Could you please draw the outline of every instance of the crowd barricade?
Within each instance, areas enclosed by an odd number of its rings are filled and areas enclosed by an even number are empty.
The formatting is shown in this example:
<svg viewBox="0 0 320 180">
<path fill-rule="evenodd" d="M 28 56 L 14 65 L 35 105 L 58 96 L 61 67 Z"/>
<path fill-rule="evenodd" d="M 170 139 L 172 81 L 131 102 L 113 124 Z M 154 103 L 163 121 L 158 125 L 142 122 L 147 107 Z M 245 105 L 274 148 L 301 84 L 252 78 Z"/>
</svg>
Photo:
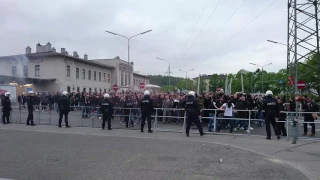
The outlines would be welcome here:
<svg viewBox="0 0 320 180">
<path fill-rule="evenodd" d="M 223 110 L 217 109 L 201 109 L 202 114 L 207 114 L 206 111 L 211 111 L 215 115 L 211 117 L 204 117 L 206 116 L 199 117 L 202 123 L 205 132 L 209 132 L 210 128 L 207 126 L 212 125 L 212 134 L 230 134 L 229 129 L 217 131 L 217 126 L 228 121 L 234 121 L 231 123 L 241 124 L 248 128 L 247 131 L 241 130 L 232 133 L 232 135 L 251 135 L 266 136 L 265 126 L 259 127 L 257 126 L 264 124 L 264 118 L 259 115 L 257 110 L 233 110 L 237 112 L 245 111 L 249 114 L 248 118 L 237 118 L 234 116 L 230 118 L 225 118 L 218 115 L 223 114 Z M 299 139 L 304 140 L 320 140 L 318 133 L 320 120 L 315 120 L 314 122 L 304 122 L 304 114 L 309 113 L 320 115 L 320 112 L 298 112 L 298 116 L 295 116 L 296 112 L 282 111 L 287 114 L 286 121 L 276 121 L 279 122 L 284 122 L 287 133 L 287 139 L 293 137 L 294 142 Z M 186 117 L 187 115 L 184 109 L 168 108 L 155 108 L 152 117 L 152 127 L 155 131 L 170 132 L 185 132 L 186 124 Z M 90 127 L 101 128 L 102 120 L 102 115 L 99 107 L 83 106 L 70 106 L 71 110 L 68 117 L 69 125 L 76 127 Z M 112 128 L 117 129 L 121 129 L 125 128 L 125 119 L 129 119 L 129 126 L 133 122 L 134 127 L 129 127 L 128 129 L 140 130 L 141 118 L 141 112 L 139 108 L 126 108 L 114 107 L 114 112 L 112 120 Z M 34 122 L 38 125 L 58 125 L 59 113 L 55 107 L 57 106 L 46 106 L 36 105 L 34 108 Z M 22 124 L 26 124 L 28 113 L 27 107 L 23 108 L 17 107 L 13 107 L 13 111 L 11 113 L 11 122 Z M 316 128 L 316 137 L 301 137 L 303 133 L 303 124 L 308 123 L 308 133 L 310 134 L 311 130 L 309 124 L 315 124 Z M 191 133 L 198 133 L 196 126 L 192 126 L 190 132 Z M 258 129 L 251 130 L 251 125 Z M 274 132 L 271 125 L 272 136 L 274 136 Z M 126 110 L 130 110 L 126 114 L 122 113 Z M 61 123 L 64 125 L 64 116 Z M 145 123 L 145 128 L 147 128 L 147 123 Z"/>
<path fill-rule="evenodd" d="M 291 118 L 292 129 L 292 133 L 291 135 L 293 139 L 293 143 L 295 144 L 296 143 L 298 139 L 303 140 L 314 140 L 319 141 L 320 139 L 319 133 L 317 134 L 318 131 L 320 127 L 318 124 L 320 124 L 320 122 L 319 118 L 320 112 L 299 112 L 303 117 L 302 119 L 301 116 L 296 116 L 296 112 L 285 112 L 289 115 L 290 119 L 288 117 L 287 121 L 289 122 Z M 315 137 L 310 137 L 310 135 L 312 132 L 312 128 L 313 124 L 315 127 Z M 308 134 L 305 136 L 303 136 L 304 132 L 304 126 L 306 126 Z M 307 114 L 312 114 L 310 119 L 305 119 L 304 115 L 306 115 Z M 314 120 L 313 117 L 313 115 L 317 115 L 318 118 Z"/>
<path fill-rule="evenodd" d="M 186 114 L 184 109 L 172 108 L 155 108 L 154 115 L 154 128 L 156 131 L 169 132 L 185 132 L 186 120 Z"/>
</svg>

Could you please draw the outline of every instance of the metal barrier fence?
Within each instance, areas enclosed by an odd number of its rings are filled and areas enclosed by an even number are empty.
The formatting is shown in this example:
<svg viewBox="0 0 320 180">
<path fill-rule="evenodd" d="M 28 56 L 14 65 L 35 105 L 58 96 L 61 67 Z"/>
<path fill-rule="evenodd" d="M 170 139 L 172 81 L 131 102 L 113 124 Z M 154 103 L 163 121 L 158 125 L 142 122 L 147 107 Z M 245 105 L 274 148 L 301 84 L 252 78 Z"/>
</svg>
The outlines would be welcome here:
<svg viewBox="0 0 320 180">
<path fill-rule="evenodd" d="M 212 134 L 229 134 L 223 126 L 218 133 L 216 128 L 222 124 L 228 127 L 231 123 L 235 123 L 235 128 L 240 131 L 231 133 L 234 135 L 245 135 L 266 136 L 265 129 L 266 128 L 260 127 L 264 123 L 264 119 L 258 112 L 258 110 L 235 110 L 235 113 L 240 112 L 245 112 L 248 114 L 247 118 L 237 118 L 234 116 L 225 118 L 220 115 L 223 114 L 223 110 L 218 109 L 202 109 L 201 112 L 210 111 L 213 116 L 209 117 L 199 117 L 203 122 L 203 125 L 208 125 L 208 133 L 212 127 Z M 152 116 L 153 128 L 155 131 L 170 132 L 179 132 L 177 133 L 185 132 L 186 124 L 186 113 L 184 109 L 166 108 L 155 108 Z M 72 106 L 68 118 L 70 126 L 83 127 L 92 127 L 97 128 L 101 127 L 101 119 L 102 115 L 99 107 Z M 320 123 L 319 119 L 314 122 L 304 122 L 303 115 L 307 113 L 319 114 L 320 112 L 299 112 L 298 117 L 295 117 L 295 112 L 283 111 L 286 115 L 286 121 L 276 121 L 285 123 L 287 138 L 288 141 L 292 136 L 295 143 L 297 139 L 306 140 L 320 140 L 320 136 L 312 137 L 300 137 L 299 132 L 300 126 L 307 123 L 316 125 Z M 139 108 L 121 108 L 115 107 L 113 116 L 112 127 L 115 129 L 120 129 L 125 128 L 125 120 L 128 120 L 130 127 L 127 128 L 136 130 L 140 129 L 141 117 L 141 112 Z M 58 125 L 59 114 L 55 108 L 57 106 L 35 106 L 34 117 L 34 122 L 38 125 Z M 11 122 L 21 124 L 25 124 L 27 119 L 28 113 L 27 108 L 14 107 L 11 116 Z M 196 129 L 192 128 L 191 129 L 190 133 L 198 133 Z M 256 127 L 255 131 L 252 127 L 252 126 Z M 206 123 L 203 121 L 209 121 Z"/>
</svg>

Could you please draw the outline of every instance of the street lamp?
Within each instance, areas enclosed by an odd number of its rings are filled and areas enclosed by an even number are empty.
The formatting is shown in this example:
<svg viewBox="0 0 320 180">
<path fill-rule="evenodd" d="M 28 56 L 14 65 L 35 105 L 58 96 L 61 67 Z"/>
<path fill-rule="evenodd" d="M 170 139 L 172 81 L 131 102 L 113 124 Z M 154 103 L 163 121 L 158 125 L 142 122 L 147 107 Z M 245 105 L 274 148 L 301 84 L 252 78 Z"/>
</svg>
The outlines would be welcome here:
<svg viewBox="0 0 320 180">
<path fill-rule="evenodd" d="M 266 40 L 271 43 L 278 44 L 282 45 L 287 46 L 286 44 L 274 41 L 270 40 Z"/>
<path fill-rule="evenodd" d="M 267 66 L 273 64 L 271 63 L 267 64 L 263 66 L 253 63 L 249 63 L 252 65 L 256 65 L 255 66 L 261 67 L 262 71 L 262 93 L 264 93 L 264 77 L 263 74 L 264 76 L 263 69 L 263 68 Z"/>
<path fill-rule="evenodd" d="M 130 45 L 130 38 L 131 40 L 134 36 L 135 37 L 139 35 L 142 35 L 152 31 L 153 30 L 150 30 L 143 32 L 130 37 L 128 37 L 115 33 L 108 31 L 105 32 L 109 33 L 113 35 L 120 36 L 127 39 L 128 41 L 128 64 L 130 61 L 130 55 L 129 57 L 130 53 L 129 55 Z"/>
<path fill-rule="evenodd" d="M 168 69 L 169 73 L 168 71 L 169 75 L 168 73 L 169 77 L 168 76 L 169 79 L 169 83 L 168 81 L 169 87 L 169 92 L 170 90 L 170 79 L 171 73 L 170 68 L 171 66 L 169 61 L 161 58 L 156 57 L 156 59 L 163 61 L 165 61 L 169 63 L 169 68 Z"/>
<path fill-rule="evenodd" d="M 195 69 L 191 69 L 187 71 L 185 71 L 180 69 L 178 70 L 186 73 L 185 83 L 186 85 L 186 91 L 187 89 L 187 73 L 194 70 Z"/>
</svg>

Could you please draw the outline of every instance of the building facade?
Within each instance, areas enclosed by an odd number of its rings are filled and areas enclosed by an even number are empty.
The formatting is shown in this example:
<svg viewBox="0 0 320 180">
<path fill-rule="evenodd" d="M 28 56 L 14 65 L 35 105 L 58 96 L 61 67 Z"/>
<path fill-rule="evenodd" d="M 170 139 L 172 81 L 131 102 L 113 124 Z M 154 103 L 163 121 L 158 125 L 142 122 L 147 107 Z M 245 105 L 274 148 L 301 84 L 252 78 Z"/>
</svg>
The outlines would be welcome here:
<svg viewBox="0 0 320 180">
<path fill-rule="evenodd" d="M 69 55 L 65 48 L 61 48 L 61 52 L 59 54 L 54 48 L 50 48 L 52 44 L 48 43 L 43 46 L 37 44 L 36 53 L 31 53 L 31 47 L 26 47 L 26 54 L 0 57 L 0 84 L 7 84 L 16 85 L 18 94 L 32 90 L 38 92 L 59 92 L 63 91 L 74 92 L 106 92 L 111 90 L 111 75 L 114 67 L 97 63 L 89 60 L 87 55 L 84 55 L 84 58 L 79 58 L 77 52 L 73 52 L 73 55 Z"/>
<path fill-rule="evenodd" d="M 149 83 L 149 77 L 135 73 L 133 73 L 133 63 L 129 63 L 117 57 L 113 59 L 88 60 L 88 55 L 84 55 L 81 59 L 78 54 L 75 50 L 72 55 L 67 52 L 65 48 L 61 48 L 61 52 L 56 52 L 56 49 L 51 47 L 50 42 L 45 45 L 37 44 L 36 47 L 36 52 L 32 53 L 29 45 L 26 49 L 25 54 L 9 56 L 4 56 L 0 57 L 0 85 L 11 85 L 16 86 L 17 94 L 25 93 L 31 90 L 38 92 L 59 92 L 63 91 L 74 92 L 96 92 L 100 93 L 113 91 L 112 86 L 116 84 L 119 86 L 119 90 L 136 90 L 134 80 L 135 79 L 141 82 Z"/>
<path fill-rule="evenodd" d="M 144 75 L 140 74 L 139 75 L 136 71 L 134 74 L 133 72 L 133 89 L 136 91 L 140 90 L 139 84 L 140 85 L 141 83 L 145 83 L 143 84 L 147 85 L 149 84 L 149 78 L 150 80 L 149 76 Z"/>
</svg>

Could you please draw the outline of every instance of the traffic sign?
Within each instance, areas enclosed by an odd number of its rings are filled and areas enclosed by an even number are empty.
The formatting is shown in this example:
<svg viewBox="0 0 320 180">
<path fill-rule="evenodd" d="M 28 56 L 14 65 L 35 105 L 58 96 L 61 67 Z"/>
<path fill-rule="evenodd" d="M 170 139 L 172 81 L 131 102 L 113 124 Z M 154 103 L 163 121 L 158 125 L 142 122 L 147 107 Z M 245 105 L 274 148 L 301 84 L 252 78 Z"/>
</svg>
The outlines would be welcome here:
<svg viewBox="0 0 320 180">
<path fill-rule="evenodd" d="M 278 84 L 283 84 L 284 83 L 282 79 L 281 78 L 278 82 L 280 83 Z"/>
<path fill-rule="evenodd" d="M 305 87 L 305 81 L 301 80 L 300 79 L 297 83 L 297 88 L 300 89 L 304 89 Z"/>
<path fill-rule="evenodd" d="M 118 90 L 118 85 L 116 84 L 113 85 L 113 90 L 116 91 Z"/>
<path fill-rule="evenodd" d="M 145 85 L 144 83 L 140 83 L 139 88 L 142 89 L 146 86 Z"/>
</svg>

